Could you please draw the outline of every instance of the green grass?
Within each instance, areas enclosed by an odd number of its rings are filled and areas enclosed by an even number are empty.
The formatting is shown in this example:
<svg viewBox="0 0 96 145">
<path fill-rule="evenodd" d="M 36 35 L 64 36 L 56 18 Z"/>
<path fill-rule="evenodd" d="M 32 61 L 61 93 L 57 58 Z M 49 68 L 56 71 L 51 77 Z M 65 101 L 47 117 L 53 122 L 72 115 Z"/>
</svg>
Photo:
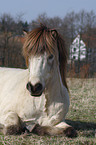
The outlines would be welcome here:
<svg viewBox="0 0 96 145">
<path fill-rule="evenodd" d="M 0 145 L 31 145 L 29 144 L 36 145 L 96 145 L 96 80 L 95 78 L 93 79 L 68 79 L 68 83 L 70 91 L 70 108 L 68 113 L 66 117 L 66 122 L 73 126 L 77 131 L 78 135 L 78 137 L 74 138 L 73 139 L 62 136 L 50 136 L 52 137 L 46 136 L 40 136 L 42 137 L 32 134 L 30 134 L 30 136 L 23 137 L 21 136 L 6 136 L 0 135 Z"/>
</svg>

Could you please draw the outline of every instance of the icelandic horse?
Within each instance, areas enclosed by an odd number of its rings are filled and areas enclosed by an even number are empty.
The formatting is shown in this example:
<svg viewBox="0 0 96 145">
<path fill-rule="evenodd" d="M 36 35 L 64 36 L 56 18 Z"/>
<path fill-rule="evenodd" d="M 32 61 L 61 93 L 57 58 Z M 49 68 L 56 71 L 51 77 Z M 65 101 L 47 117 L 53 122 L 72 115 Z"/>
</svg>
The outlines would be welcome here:
<svg viewBox="0 0 96 145">
<path fill-rule="evenodd" d="M 35 133 L 39 135 L 60 135 L 62 134 L 69 137 L 73 137 L 76 136 L 76 132 L 72 126 L 68 125 L 65 121 L 65 117 L 68 111 L 69 105 L 69 100 L 68 89 L 66 81 L 66 74 L 67 52 L 65 46 L 64 41 L 61 35 L 55 29 L 51 29 L 42 24 L 40 26 L 25 34 L 25 39 L 23 47 L 23 54 L 25 58 L 27 66 L 27 69 L 7 68 L 0 68 L 0 131 L 4 134 L 16 134 L 21 133 L 25 131 Z"/>
</svg>

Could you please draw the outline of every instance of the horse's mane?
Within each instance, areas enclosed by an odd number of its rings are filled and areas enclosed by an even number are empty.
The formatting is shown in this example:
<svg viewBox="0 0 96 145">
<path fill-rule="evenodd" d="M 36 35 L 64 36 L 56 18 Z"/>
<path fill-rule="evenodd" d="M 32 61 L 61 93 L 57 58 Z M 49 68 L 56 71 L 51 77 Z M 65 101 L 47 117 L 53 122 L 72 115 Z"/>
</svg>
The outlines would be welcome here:
<svg viewBox="0 0 96 145">
<path fill-rule="evenodd" d="M 55 52 L 56 44 L 58 49 L 59 55 L 59 64 L 60 72 L 62 80 L 63 83 L 66 88 L 68 89 L 66 81 L 66 70 L 67 56 L 67 52 L 65 48 L 65 44 L 63 39 L 61 35 L 54 29 L 50 29 L 44 25 L 42 23 L 41 26 L 32 30 L 33 31 L 28 32 L 25 38 L 25 42 L 23 46 L 23 54 L 26 60 L 27 67 L 28 65 L 28 59 L 32 54 L 35 55 L 37 53 L 41 53 L 45 51 L 47 51 L 49 53 L 54 54 Z"/>
</svg>

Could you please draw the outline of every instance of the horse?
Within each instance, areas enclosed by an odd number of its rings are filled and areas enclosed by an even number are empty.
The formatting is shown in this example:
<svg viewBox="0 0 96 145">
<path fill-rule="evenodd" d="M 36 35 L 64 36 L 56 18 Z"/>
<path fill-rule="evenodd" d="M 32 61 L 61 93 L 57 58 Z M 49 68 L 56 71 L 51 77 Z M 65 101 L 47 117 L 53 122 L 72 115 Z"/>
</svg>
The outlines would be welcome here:
<svg viewBox="0 0 96 145">
<path fill-rule="evenodd" d="M 69 97 L 68 88 L 66 80 L 66 71 L 67 55 L 67 51 L 65 47 L 65 43 L 62 37 L 59 32 L 55 29 L 48 28 L 48 27 L 42 24 L 31 31 L 25 32 L 24 41 L 22 52 L 25 59 L 27 68 L 25 69 L 13 68 L 9 68 L 1 67 L 0 70 L 0 130 L 4 135 L 21 134 L 25 132 L 34 133 L 38 135 L 62 135 L 70 137 L 75 137 L 77 133 L 73 127 L 65 122 L 65 117 L 68 111 L 69 107 Z"/>
</svg>

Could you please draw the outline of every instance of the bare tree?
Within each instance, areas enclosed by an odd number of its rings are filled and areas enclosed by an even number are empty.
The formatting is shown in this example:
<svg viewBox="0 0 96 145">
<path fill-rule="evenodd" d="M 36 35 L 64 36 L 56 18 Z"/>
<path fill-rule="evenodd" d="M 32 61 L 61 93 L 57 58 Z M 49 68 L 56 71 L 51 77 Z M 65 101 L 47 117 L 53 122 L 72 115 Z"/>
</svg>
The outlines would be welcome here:
<svg viewBox="0 0 96 145">
<path fill-rule="evenodd" d="M 5 14 L 1 15 L 0 19 L 1 27 L 0 28 L 1 32 L 14 32 L 15 29 L 14 28 L 15 23 L 13 17 L 9 14 Z"/>
</svg>

